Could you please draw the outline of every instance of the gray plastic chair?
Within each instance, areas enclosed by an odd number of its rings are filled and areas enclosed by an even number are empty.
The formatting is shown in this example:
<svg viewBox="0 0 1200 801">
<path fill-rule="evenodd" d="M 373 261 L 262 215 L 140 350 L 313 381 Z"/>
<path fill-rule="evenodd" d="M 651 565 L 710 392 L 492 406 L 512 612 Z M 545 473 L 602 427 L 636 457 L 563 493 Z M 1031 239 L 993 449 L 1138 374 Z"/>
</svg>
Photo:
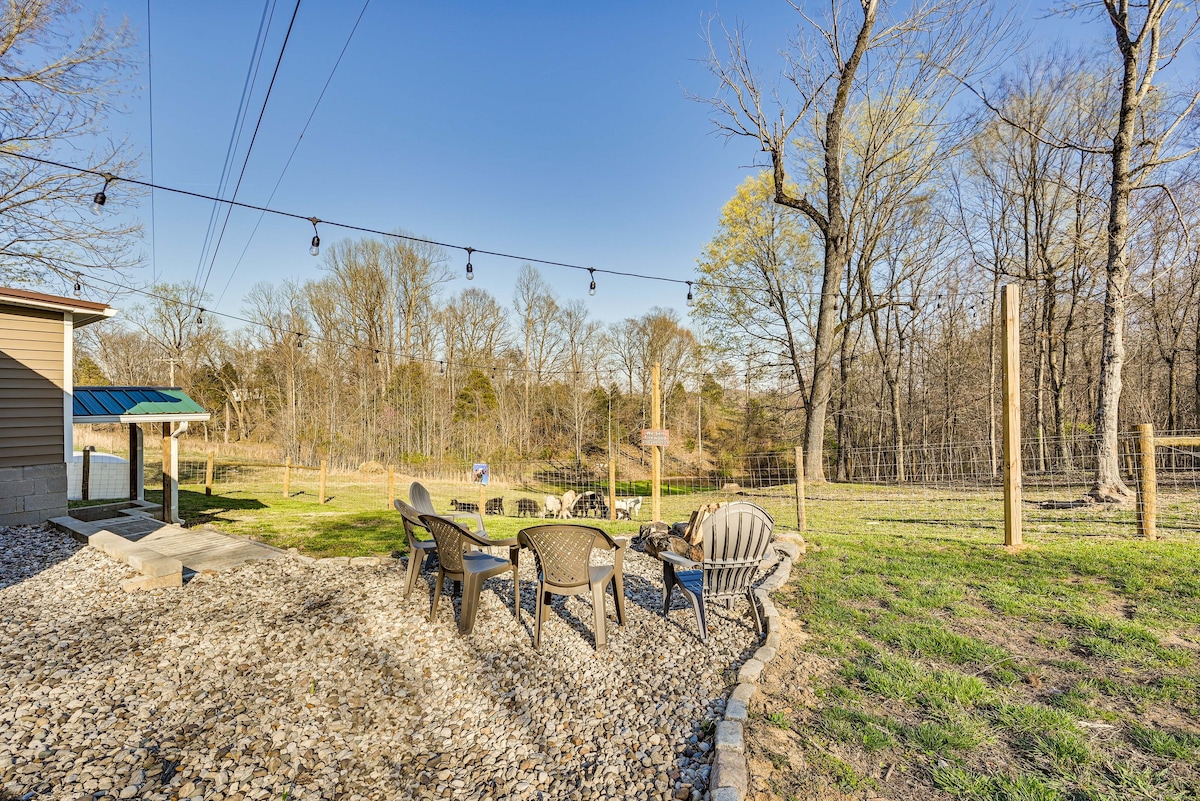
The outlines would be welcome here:
<svg viewBox="0 0 1200 801">
<path fill-rule="evenodd" d="M 414 481 L 410 486 L 409 492 L 410 498 L 410 505 L 416 509 L 420 515 L 437 515 L 450 520 L 468 519 L 474 522 L 475 528 L 474 532 L 477 536 L 486 538 L 486 531 L 481 514 L 462 511 L 452 511 L 445 513 L 440 513 L 435 510 L 428 490 L 419 482 Z"/>
<path fill-rule="evenodd" d="M 551 595 L 577 595 L 591 591 L 593 601 L 595 642 L 597 650 L 606 646 L 605 590 L 612 586 L 618 624 L 625 625 L 625 613 L 623 587 L 623 555 L 628 541 L 624 538 L 615 539 L 597 527 L 568 524 L 547 524 L 524 529 L 518 535 L 518 542 L 533 550 L 538 568 L 538 586 L 534 633 L 534 648 L 540 648 L 541 627 L 549 609 Z M 613 565 L 591 565 L 590 558 L 592 550 L 599 547 L 616 551 Z"/>
<path fill-rule="evenodd" d="M 746 596 L 757 634 L 762 634 L 762 624 L 753 595 L 754 578 L 772 540 L 774 521 L 770 514 L 757 505 L 747 502 L 734 502 L 717 510 L 702 521 L 703 559 L 699 563 L 677 553 L 665 552 L 658 554 L 663 563 L 664 592 L 663 615 L 668 616 L 673 589 L 677 587 L 693 606 L 698 624 L 701 641 L 707 641 L 708 632 L 705 611 L 705 601 L 722 600 L 728 602 L 738 596 Z"/>
<path fill-rule="evenodd" d="M 428 531 L 420 518 L 420 513 L 412 506 L 401 499 L 394 499 L 394 507 L 401 514 L 409 551 L 405 599 L 409 598 L 414 587 L 417 576 L 423 567 L 428 553 L 436 551 L 436 543 L 433 539 L 425 540 L 417 539 L 415 532 L 417 528 Z"/>
<path fill-rule="evenodd" d="M 514 615 L 519 619 L 520 614 L 518 572 L 515 540 L 510 551 L 514 558 L 510 559 L 479 551 L 471 551 L 472 546 L 489 547 L 497 544 L 473 534 L 459 524 L 437 515 L 422 514 L 419 521 L 434 535 L 439 563 L 429 621 L 434 620 L 445 578 L 461 584 L 462 590 L 459 630 L 461 634 L 469 634 L 473 628 L 483 581 L 511 570 L 514 590 Z"/>
</svg>

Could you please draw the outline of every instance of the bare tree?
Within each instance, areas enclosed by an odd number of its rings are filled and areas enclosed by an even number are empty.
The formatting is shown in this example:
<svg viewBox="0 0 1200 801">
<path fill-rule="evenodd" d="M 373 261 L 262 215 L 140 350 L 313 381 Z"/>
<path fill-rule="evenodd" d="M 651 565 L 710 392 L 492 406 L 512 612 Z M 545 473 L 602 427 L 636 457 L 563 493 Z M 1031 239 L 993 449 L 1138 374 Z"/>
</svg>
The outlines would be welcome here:
<svg viewBox="0 0 1200 801">
<path fill-rule="evenodd" d="M 31 281 L 54 277 L 68 285 L 80 276 L 136 265 L 138 260 L 132 244 L 140 226 L 110 212 L 97 217 L 85 212 L 96 193 L 103 191 L 116 205 L 137 194 L 132 186 L 107 182 L 93 174 L 23 159 L 21 155 L 76 164 L 101 173 L 129 174 L 135 166 L 123 143 L 104 140 L 104 117 L 112 99 L 122 91 L 129 66 L 125 56 L 134 39 L 126 22 L 111 28 L 102 16 L 85 19 L 77 3 L 67 0 L 14 0 L 0 5 L 0 277 L 7 281 Z M 70 156 L 58 155 L 69 147 Z"/>
<path fill-rule="evenodd" d="M 1003 40 L 985 4 L 946 0 L 914 3 L 896 20 L 889 19 L 880 0 L 862 0 L 852 4 L 831 0 L 821 22 L 794 5 L 803 23 L 787 53 L 784 80 L 795 101 L 789 102 L 778 88 L 763 85 L 754 71 L 743 30 L 725 31 L 729 57 L 723 60 L 709 34 L 709 68 L 719 84 L 716 96 L 708 101 L 715 111 L 714 122 L 724 135 L 752 138 L 770 158 L 777 203 L 801 212 L 819 235 L 824 249 L 823 277 L 815 335 L 805 434 L 805 473 L 814 481 L 824 480 L 823 456 L 826 416 L 832 388 L 832 363 L 837 346 L 842 278 L 849 268 L 857 214 L 847 193 L 847 132 L 856 98 L 864 103 L 874 92 L 900 89 L 904 95 L 936 109 L 929 122 L 938 120 L 956 90 L 948 64 L 967 74 L 975 70 L 989 50 Z M 792 168 L 786 147 L 801 139 L 799 191 L 789 191 L 788 171 Z M 873 68 L 859 72 L 869 52 Z"/>
</svg>

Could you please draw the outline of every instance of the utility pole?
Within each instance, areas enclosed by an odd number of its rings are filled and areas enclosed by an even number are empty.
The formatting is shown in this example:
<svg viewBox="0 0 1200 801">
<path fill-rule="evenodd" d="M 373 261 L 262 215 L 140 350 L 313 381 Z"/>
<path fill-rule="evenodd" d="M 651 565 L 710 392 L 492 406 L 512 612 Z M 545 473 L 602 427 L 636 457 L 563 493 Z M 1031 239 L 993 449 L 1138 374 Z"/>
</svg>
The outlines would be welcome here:
<svg viewBox="0 0 1200 801">
<path fill-rule="evenodd" d="M 182 365 L 182 360 L 174 357 L 163 357 L 156 360 L 160 362 L 169 362 L 169 386 L 173 387 L 176 386 L 175 375 L 175 368 L 176 364 Z"/>
</svg>

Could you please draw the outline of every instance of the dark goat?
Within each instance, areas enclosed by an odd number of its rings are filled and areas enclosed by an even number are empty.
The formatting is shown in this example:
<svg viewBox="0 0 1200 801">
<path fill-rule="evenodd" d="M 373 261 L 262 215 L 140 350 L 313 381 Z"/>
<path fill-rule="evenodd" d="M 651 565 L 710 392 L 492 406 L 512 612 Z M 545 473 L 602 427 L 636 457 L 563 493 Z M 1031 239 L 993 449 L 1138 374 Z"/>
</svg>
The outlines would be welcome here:
<svg viewBox="0 0 1200 801">
<path fill-rule="evenodd" d="M 572 513 L 579 517 L 587 517 L 606 518 L 608 514 L 608 508 L 602 495 L 593 491 L 588 491 L 581 494 L 573 506 Z"/>
<path fill-rule="evenodd" d="M 456 511 L 478 513 L 478 504 L 467 502 L 460 502 L 456 500 L 450 500 L 450 508 Z"/>
<path fill-rule="evenodd" d="M 520 498 L 517 502 L 517 516 L 528 516 L 533 517 L 538 515 L 540 511 L 540 507 L 536 501 L 526 498 Z"/>
<path fill-rule="evenodd" d="M 503 498 L 494 498 L 486 500 L 485 504 L 485 513 L 489 515 L 504 515 Z"/>
</svg>

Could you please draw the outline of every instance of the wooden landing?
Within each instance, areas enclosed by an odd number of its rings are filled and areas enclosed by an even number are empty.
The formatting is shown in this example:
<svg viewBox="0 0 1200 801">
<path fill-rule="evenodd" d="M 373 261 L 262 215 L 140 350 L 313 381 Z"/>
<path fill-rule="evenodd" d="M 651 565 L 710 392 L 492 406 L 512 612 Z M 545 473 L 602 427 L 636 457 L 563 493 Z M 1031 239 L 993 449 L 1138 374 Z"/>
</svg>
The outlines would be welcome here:
<svg viewBox="0 0 1200 801">
<path fill-rule="evenodd" d="M 255 560 L 278 558 L 286 553 L 282 550 L 248 539 L 227 535 L 208 527 L 184 528 L 175 524 L 167 524 L 146 516 L 132 516 L 127 513 L 117 518 L 89 521 L 83 521 L 69 517 L 54 518 L 51 523 L 85 543 L 93 535 L 103 531 L 110 532 L 164 556 L 181 561 L 186 575 L 208 571 L 221 571 Z"/>
</svg>

